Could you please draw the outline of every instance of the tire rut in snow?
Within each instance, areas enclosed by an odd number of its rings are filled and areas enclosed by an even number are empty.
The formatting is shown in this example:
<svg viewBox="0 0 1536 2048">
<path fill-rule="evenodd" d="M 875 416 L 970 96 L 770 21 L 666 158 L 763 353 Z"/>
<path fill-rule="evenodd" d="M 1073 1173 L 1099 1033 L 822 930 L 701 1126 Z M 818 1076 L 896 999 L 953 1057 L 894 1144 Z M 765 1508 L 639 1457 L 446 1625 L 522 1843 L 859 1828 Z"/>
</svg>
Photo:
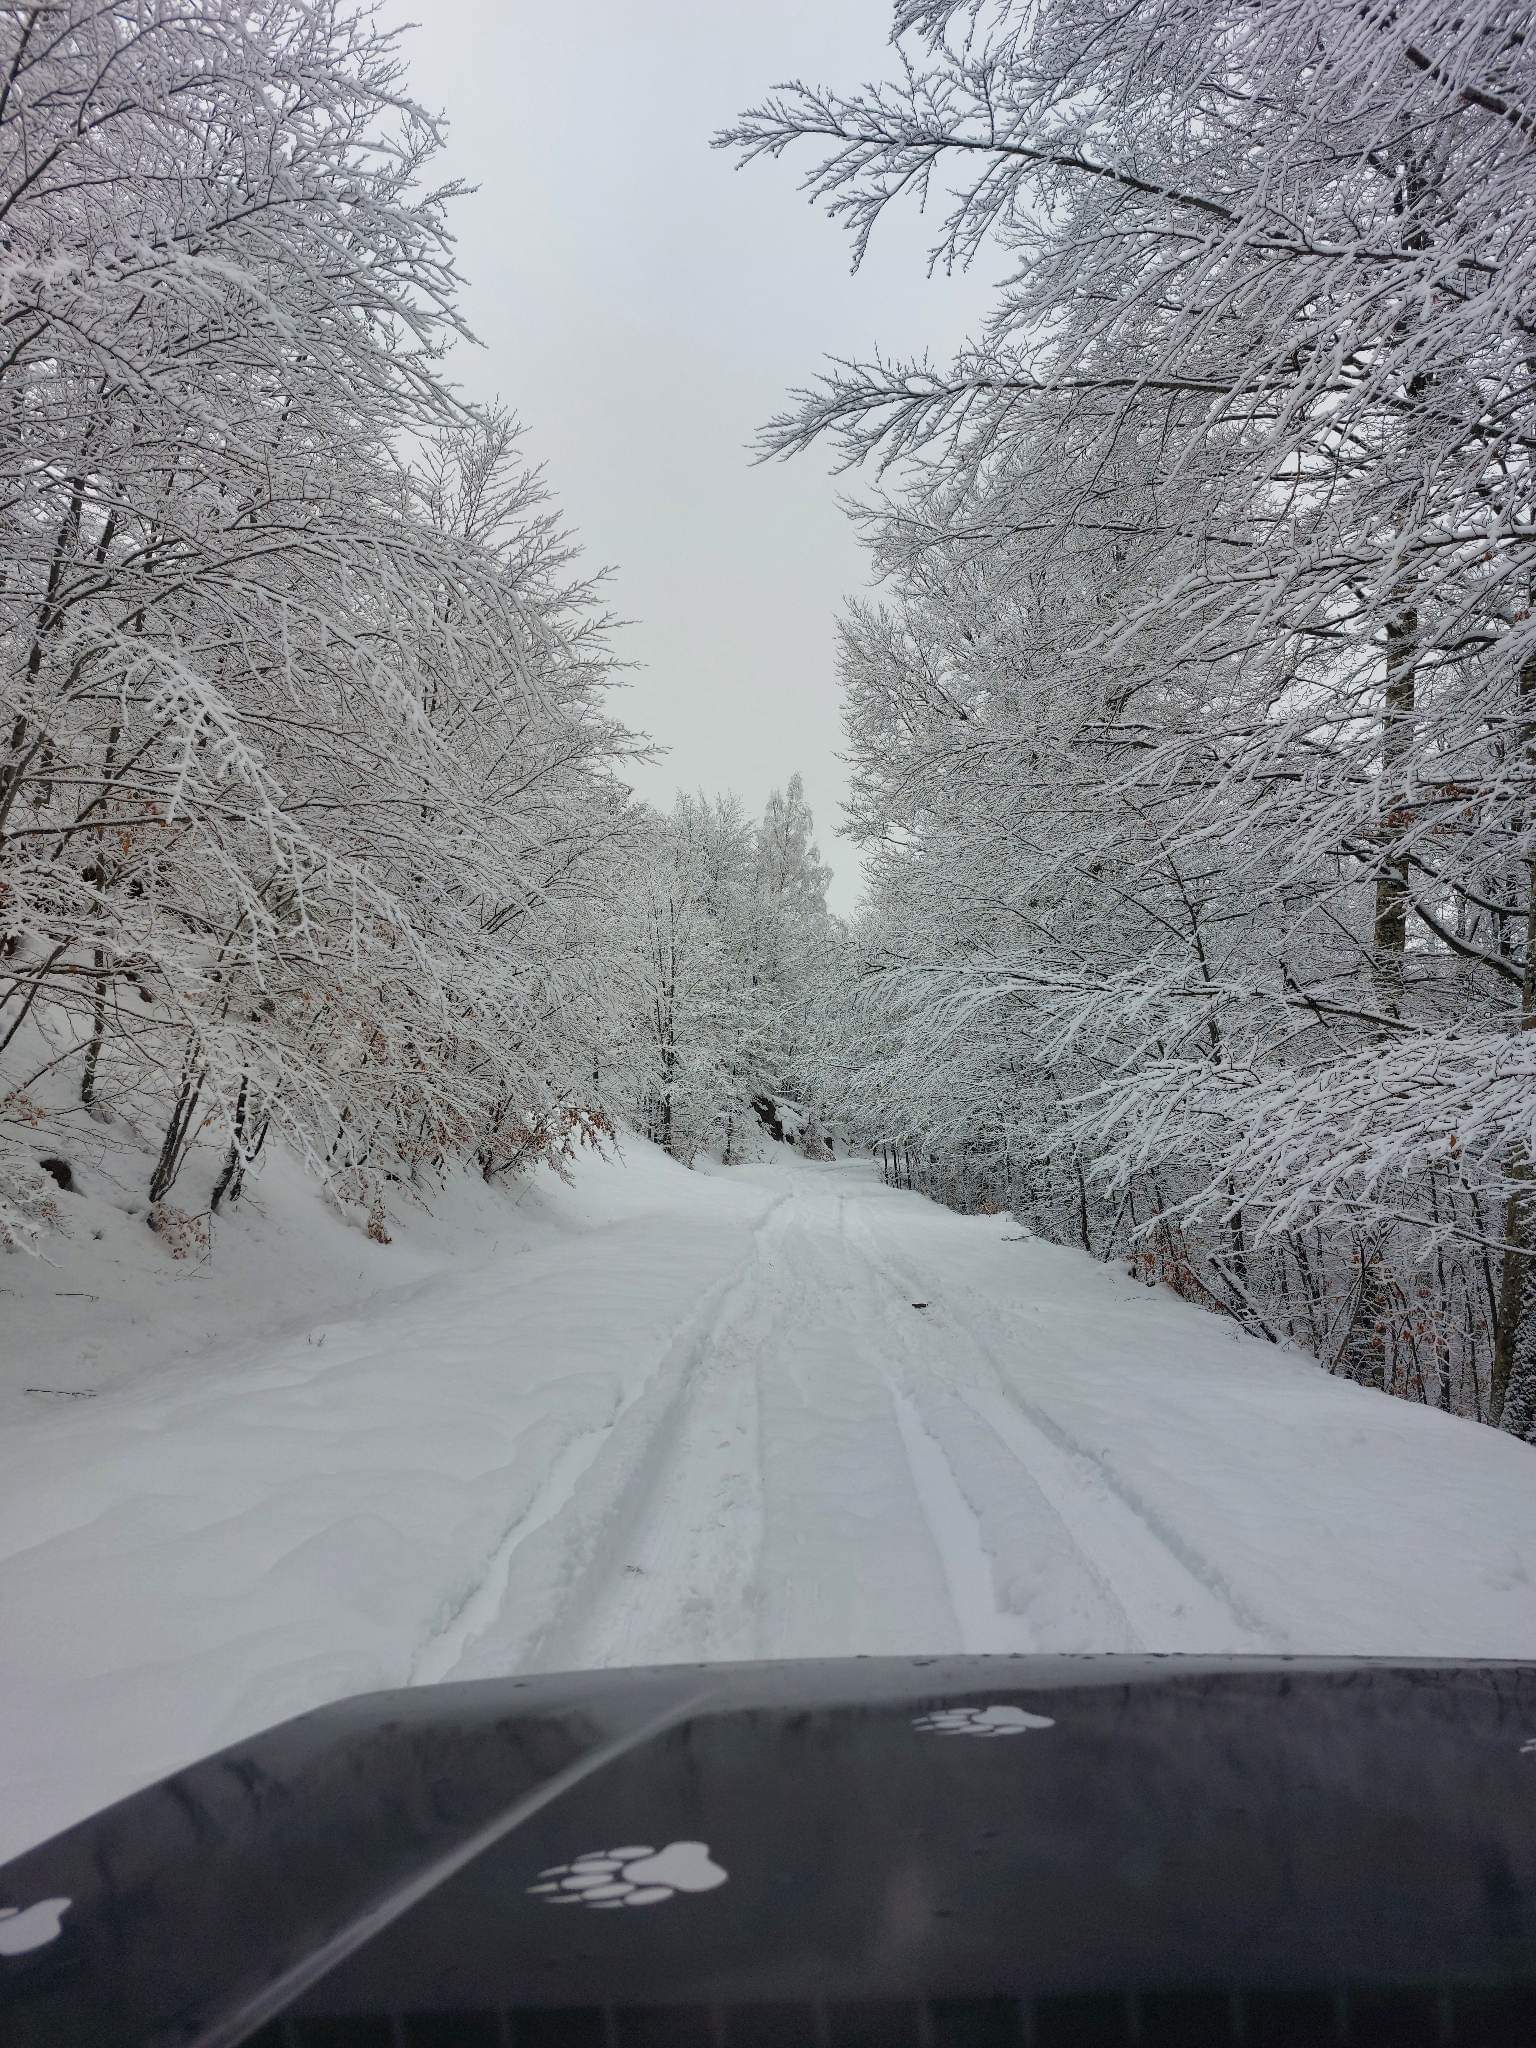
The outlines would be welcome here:
<svg viewBox="0 0 1536 2048">
<path fill-rule="evenodd" d="M 964 1653 L 1032 1653 L 1041 1647 L 1023 1615 L 1003 1609 L 998 1599 L 996 1562 L 985 1540 L 982 1524 L 966 1497 L 944 1448 L 927 1428 L 915 1403 L 892 1385 L 891 1397 L 917 1499 L 941 1558 Z"/>
<path fill-rule="evenodd" d="M 599 1553 L 539 1647 L 539 1659 L 548 1669 L 750 1658 L 758 1655 L 758 1559 L 763 1535 L 754 1360 L 741 1348 L 740 1331 L 760 1313 L 760 1289 L 752 1273 L 736 1282 L 718 1308 L 678 1397 L 660 1428 L 640 1485 L 608 1523 Z"/>
<path fill-rule="evenodd" d="M 1041 1615 L 1044 1648 L 1137 1648 L 1228 1653 L 1286 1647 L 1235 1593 L 1212 1562 L 1200 1556 L 1108 1466 L 1020 1390 L 983 1330 L 933 1286 L 924 1329 L 951 1342 L 934 1346 L 934 1365 L 949 1364 L 948 1373 L 934 1372 L 928 1383 L 927 1406 L 948 1408 L 948 1421 L 937 1424 L 943 1442 L 981 1430 L 992 1437 L 1052 1511 L 1087 1571 L 1124 1619 L 1128 1639 L 1118 1642 L 1106 1633 L 1087 1645 L 1071 1639 L 1077 1631 L 1068 1615 L 1065 1638 Z M 891 1300 L 910 1296 L 915 1289 L 875 1240 L 872 1222 L 859 1220 L 871 1264 L 886 1273 Z M 1019 1568 L 1016 1540 L 998 1543 L 1015 1576 Z M 1044 1333 L 1033 1327 L 1019 1332 L 1020 1348 L 1038 1346 Z M 968 1349 L 975 1364 L 955 1370 L 957 1356 Z M 1025 1588 L 1011 1591 L 1006 1604 L 1030 1596 Z"/>
<path fill-rule="evenodd" d="M 814 1180 L 783 1218 L 770 1252 L 770 1275 L 784 1307 L 772 1344 L 762 1348 L 759 1374 L 765 1514 L 762 1595 L 764 1654 L 791 1656 L 948 1652 L 960 1648 L 962 1633 L 937 1537 L 924 1516 L 879 1358 L 883 1331 L 860 1260 L 847 1241 L 840 1196 L 828 1196 Z"/>
<path fill-rule="evenodd" d="M 871 1248 L 868 1228 L 860 1220 L 858 1250 L 890 1339 L 887 1377 L 892 1401 L 911 1418 L 905 1435 L 924 1512 L 936 1514 L 934 1532 L 956 1591 L 956 1612 L 978 1632 L 964 1647 L 979 1652 L 1029 1648 L 1054 1652 L 1139 1650 L 1144 1644 L 1115 1588 L 1032 1473 L 945 1382 L 975 1377 L 974 1361 L 965 1360 L 968 1343 L 942 1316 L 915 1323 L 900 1305 L 909 1295 L 884 1259 Z"/>
<path fill-rule="evenodd" d="M 603 1635 L 602 1611 L 637 1604 L 642 1575 L 625 1570 L 663 1496 L 696 1380 L 758 1264 L 760 1242 L 788 1196 L 779 1198 L 753 1226 L 751 1250 L 735 1270 L 713 1286 L 682 1325 L 643 1387 L 616 1418 L 566 1500 L 530 1529 L 526 1520 L 511 1532 L 501 1600 L 481 1633 L 467 1644 L 451 1675 L 458 1679 L 625 1661 L 682 1661 L 697 1655 L 749 1655 L 747 1650 L 682 1649 L 643 1645 L 627 1658 L 584 1651 L 583 1639 Z M 707 1619 L 699 1609 L 691 1617 L 696 1625 Z"/>
<path fill-rule="evenodd" d="M 524 1513 L 510 1527 L 467 1596 L 432 1635 L 415 1658 L 407 1683 L 434 1684 L 455 1675 L 467 1649 L 489 1630 L 505 1604 L 512 1559 L 522 1545 L 566 1506 L 612 1431 L 617 1415 L 598 1429 L 585 1431 L 568 1439 L 554 1457 L 547 1476 Z"/>
</svg>

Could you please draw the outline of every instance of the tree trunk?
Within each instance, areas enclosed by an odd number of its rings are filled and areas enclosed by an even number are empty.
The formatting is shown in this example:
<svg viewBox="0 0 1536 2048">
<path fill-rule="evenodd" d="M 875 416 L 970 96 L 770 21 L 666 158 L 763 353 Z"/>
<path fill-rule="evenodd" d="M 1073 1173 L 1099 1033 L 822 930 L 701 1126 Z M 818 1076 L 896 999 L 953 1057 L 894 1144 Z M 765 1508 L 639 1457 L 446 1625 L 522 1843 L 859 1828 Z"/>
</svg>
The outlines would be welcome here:
<svg viewBox="0 0 1536 2048">
<path fill-rule="evenodd" d="M 224 1199 L 238 1200 L 244 1171 L 250 1157 L 244 1147 L 249 1077 L 243 1073 L 236 1101 L 230 1145 L 209 1202 L 210 1213 L 217 1213 Z"/>
<path fill-rule="evenodd" d="M 1512 1188 L 1505 1207 L 1503 1236 L 1506 1244 L 1501 1271 L 1498 1328 L 1491 1371 L 1489 1422 L 1524 1438 L 1536 1422 L 1536 1172 L 1528 1146 L 1517 1140 L 1509 1171 Z M 1527 858 L 1527 916 L 1518 1026 L 1522 1034 L 1536 1030 L 1536 853 Z M 1535 651 L 1522 663 L 1519 680 L 1519 759 L 1526 764 L 1536 763 L 1536 655 Z"/>
<path fill-rule="evenodd" d="M 1402 1003 L 1408 908 L 1408 869 L 1406 853 L 1394 850 L 1409 821 L 1409 793 L 1398 781 L 1411 748 L 1415 709 L 1419 619 L 1416 607 L 1406 604 L 1389 620 L 1386 631 L 1386 681 L 1383 712 L 1381 769 L 1382 818 L 1376 835 L 1383 852 L 1376 879 L 1373 927 L 1373 957 L 1381 1007 L 1387 1016 L 1398 1017 Z"/>
<path fill-rule="evenodd" d="M 95 1103 L 97 1070 L 105 1036 L 107 992 L 104 972 L 106 955 L 98 944 L 93 950 L 93 962 L 96 972 L 94 987 L 92 1034 L 88 1045 L 81 1083 L 81 1103 L 88 1110 L 92 1110 Z"/>
<path fill-rule="evenodd" d="M 89 1044 L 81 1086 L 81 1103 L 89 1112 L 94 1106 L 97 1070 L 105 1036 L 107 993 L 105 974 L 106 956 L 101 944 L 97 944 L 92 952 L 95 973 L 92 1036 Z M 116 756 L 121 728 L 116 722 L 110 728 L 105 747 L 103 770 L 103 787 L 110 785 L 115 778 Z M 109 885 L 105 831 L 96 832 L 97 852 L 94 868 L 96 885 L 104 895 Z M 109 517 L 104 543 L 108 539 L 113 522 Z M 104 558 L 104 548 L 98 551 L 98 561 Z"/>
<path fill-rule="evenodd" d="M 202 1073 L 184 1069 L 180 1088 L 149 1185 L 149 1199 L 152 1207 L 162 1201 L 174 1183 L 184 1157 L 202 1084 Z"/>
<path fill-rule="evenodd" d="M 1505 1228 L 1506 1246 L 1501 1277 L 1498 1332 L 1492 1364 L 1489 1423 L 1525 1439 L 1536 1423 L 1536 1178 L 1528 1150 L 1520 1145 L 1509 1173 L 1515 1185 L 1506 1205 Z"/>
<path fill-rule="evenodd" d="M 1361 1385 L 1386 1391 L 1386 1330 L 1389 1304 L 1378 1243 L 1361 1239 L 1358 1244 L 1359 1274 L 1350 1320 L 1340 1349 L 1339 1360 L 1346 1376 Z"/>
</svg>

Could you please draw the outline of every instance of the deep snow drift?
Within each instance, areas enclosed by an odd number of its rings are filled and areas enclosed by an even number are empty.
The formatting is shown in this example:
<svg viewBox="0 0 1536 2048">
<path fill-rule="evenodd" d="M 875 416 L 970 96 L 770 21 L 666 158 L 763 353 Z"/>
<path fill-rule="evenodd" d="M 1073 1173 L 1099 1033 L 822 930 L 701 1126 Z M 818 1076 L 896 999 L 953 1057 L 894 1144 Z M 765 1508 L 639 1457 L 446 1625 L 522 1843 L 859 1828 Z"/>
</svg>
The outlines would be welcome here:
<svg viewBox="0 0 1536 2048">
<path fill-rule="evenodd" d="M 1080 1254 L 1020 1239 L 1007 1219 L 964 1218 L 882 1185 L 866 1165 L 783 1161 L 692 1175 L 634 1139 L 621 1163 L 583 1158 L 571 1189 L 547 1176 L 519 1202 L 460 1194 L 456 1252 L 439 1224 L 384 1251 L 338 1225 L 314 1235 L 291 1295 L 274 1263 L 260 1311 L 252 1250 L 138 1290 L 128 1371 L 87 1401 L 12 1400 L 0 1453 L 0 1857 L 199 1754 L 331 1697 L 413 1681 L 680 1659 L 962 1650 L 1290 1651 L 1471 1657 L 1536 1655 L 1536 1460 L 1509 1438 L 1355 1389 Z M 62 1386 L 107 1326 L 50 1323 L 60 1276 L 14 1259 L 4 1275 L 27 1345 L 14 1384 Z M 157 1328 L 182 1347 L 222 1315 L 243 1321 L 211 1356 L 146 1367 Z"/>
</svg>

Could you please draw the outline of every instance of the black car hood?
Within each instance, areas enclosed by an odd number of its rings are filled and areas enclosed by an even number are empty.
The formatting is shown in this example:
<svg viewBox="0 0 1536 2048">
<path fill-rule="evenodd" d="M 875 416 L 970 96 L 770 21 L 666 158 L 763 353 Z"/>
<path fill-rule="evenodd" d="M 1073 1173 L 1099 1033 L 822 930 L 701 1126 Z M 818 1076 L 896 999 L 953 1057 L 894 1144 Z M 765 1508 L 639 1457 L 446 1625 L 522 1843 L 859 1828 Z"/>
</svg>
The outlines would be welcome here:
<svg viewBox="0 0 1536 2048">
<path fill-rule="evenodd" d="M 10 2048 L 262 2042 L 276 2048 L 572 2048 L 575 2043 L 852 2048 L 853 2043 L 1079 2048 L 1092 2044 L 1497 2044 L 1536 2041 L 1536 1666 L 1105 1657 L 880 1660 L 656 1669 L 449 1685 L 368 1696 L 307 1715 L 179 1773 L 0 1869 L 0 2039 Z"/>
</svg>

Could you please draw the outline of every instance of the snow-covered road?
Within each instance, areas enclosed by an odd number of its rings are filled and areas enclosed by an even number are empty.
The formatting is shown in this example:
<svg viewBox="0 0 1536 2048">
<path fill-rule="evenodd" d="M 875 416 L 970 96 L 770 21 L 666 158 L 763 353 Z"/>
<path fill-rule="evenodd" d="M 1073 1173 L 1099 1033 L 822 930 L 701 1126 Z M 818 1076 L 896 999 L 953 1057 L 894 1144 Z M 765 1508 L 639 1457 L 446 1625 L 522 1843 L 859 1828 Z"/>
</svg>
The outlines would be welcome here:
<svg viewBox="0 0 1536 2048">
<path fill-rule="evenodd" d="M 1507 1438 L 1346 1386 L 1115 1270 L 882 1186 L 867 1165 L 785 1162 L 695 1175 L 637 1144 L 620 1164 L 583 1161 L 573 1190 L 547 1185 L 458 1264 L 209 1366 L 187 1361 L 11 1431 L 0 1455 L 0 1853 L 11 1851 L 180 1762 L 322 1700 L 375 1687 L 522 1671 L 681 1660 L 964 1650 L 1287 1651 L 1458 1656 L 1536 1655 L 1536 1457 Z"/>
<path fill-rule="evenodd" d="M 765 1205 L 741 1264 L 716 1287 L 638 1399 L 622 1431 L 611 1424 L 573 1448 L 494 1566 L 495 1606 L 423 1661 L 431 1677 L 664 1661 L 956 1650 L 1265 1648 L 1272 1639 L 1219 1575 L 1124 1495 L 1095 1453 L 1031 1408 L 998 1361 L 1010 1352 L 1006 1324 L 946 1278 L 945 1212 L 884 1188 L 861 1166 L 817 1173 L 764 1169 Z"/>
</svg>

